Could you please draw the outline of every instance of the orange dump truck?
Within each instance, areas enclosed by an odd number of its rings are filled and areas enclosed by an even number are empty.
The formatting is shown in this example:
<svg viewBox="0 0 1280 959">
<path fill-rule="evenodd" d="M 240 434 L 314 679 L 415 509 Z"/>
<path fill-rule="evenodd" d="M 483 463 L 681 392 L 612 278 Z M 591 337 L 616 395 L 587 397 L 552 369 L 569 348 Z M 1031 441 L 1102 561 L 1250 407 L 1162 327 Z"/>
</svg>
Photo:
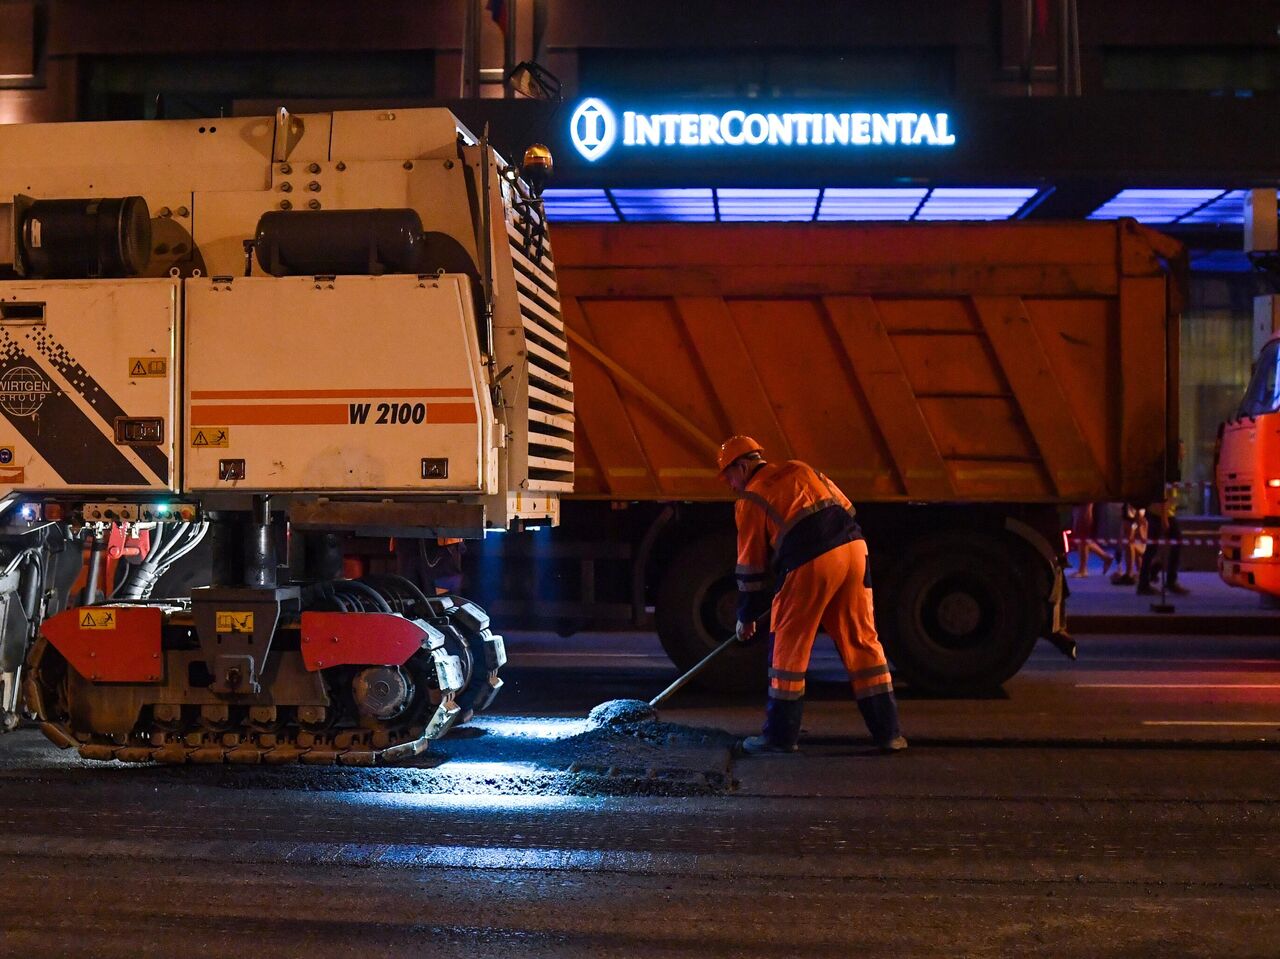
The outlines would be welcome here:
<svg viewBox="0 0 1280 959">
<path fill-rule="evenodd" d="M 734 614 L 732 494 L 716 480 L 714 453 L 724 436 L 741 431 L 760 439 L 771 459 L 802 458 L 830 475 L 854 501 L 872 550 L 878 622 L 898 675 L 917 687 L 958 692 L 995 687 L 1020 669 L 1036 640 L 1063 630 L 1062 505 L 1087 501 L 1156 498 L 1167 477 L 1176 429 L 1177 244 L 1130 221 L 1062 224 L 635 224 L 560 226 L 555 231 L 557 275 L 576 392 L 576 486 L 557 530 L 485 543 L 476 560 L 475 582 L 501 618 L 573 629 L 654 625 L 673 662 L 688 667 L 732 629 Z M 745 686 L 763 676 L 761 649 L 746 648 L 720 664 L 710 681 L 721 687 Z"/>
</svg>

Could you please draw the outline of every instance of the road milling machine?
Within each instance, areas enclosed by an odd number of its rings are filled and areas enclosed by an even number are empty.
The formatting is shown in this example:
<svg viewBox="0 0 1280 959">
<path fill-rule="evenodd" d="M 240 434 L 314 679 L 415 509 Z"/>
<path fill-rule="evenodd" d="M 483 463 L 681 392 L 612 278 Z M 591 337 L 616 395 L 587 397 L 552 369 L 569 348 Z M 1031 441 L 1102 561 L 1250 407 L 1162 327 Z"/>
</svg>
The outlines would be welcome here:
<svg viewBox="0 0 1280 959">
<path fill-rule="evenodd" d="M 416 582 L 391 574 L 344 579 L 344 550 L 353 537 L 466 538 L 558 522 L 559 494 L 573 488 L 573 394 L 551 250 L 538 196 L 551 162 L 545 148 L 532 148 L 517 171 L 442 108 L 293 115 L 282 109 L 275 117 L 0 126 L 0 717 L 10 729 L 25 712 L 56 744 L 105 761 L 377 764 L 409 758 L 494 698 L 506 653 L 484 610 L 460 597 L 428 595 Z M 212 555 L 209 580 L 178 598 L 153 596 L 160 577 L 199 547 Z"/>
</svg>

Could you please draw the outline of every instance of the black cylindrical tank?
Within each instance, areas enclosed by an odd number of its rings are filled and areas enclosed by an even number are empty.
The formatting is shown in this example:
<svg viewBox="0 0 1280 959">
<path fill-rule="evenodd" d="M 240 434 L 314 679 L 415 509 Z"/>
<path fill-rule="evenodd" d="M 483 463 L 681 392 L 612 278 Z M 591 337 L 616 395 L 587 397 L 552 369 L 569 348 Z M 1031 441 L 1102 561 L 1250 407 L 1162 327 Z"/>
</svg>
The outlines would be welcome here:
<svg viewBox="0 0 1280 959">
<path fill-rule="evenodd" d="M 24 271 L 28 276 L 42 278 L 114 278 L 134 276 L 146 268 L 151 252 L 151 222 L 147 203 L 140 195 L 119 198 L 49 199 L 33 201 L 20 212 L 19 240 Z"/>
<path fill-rule="evenodd" d="M 262 270 L 276 276 L 407 273 L 418 273 L 423 249 L 423 230 L 420 218 L 414 210 L 405 208 L 325 211 L 273 211 L 261 215 L 256 230 L 254 251 Z"/>
</svg>

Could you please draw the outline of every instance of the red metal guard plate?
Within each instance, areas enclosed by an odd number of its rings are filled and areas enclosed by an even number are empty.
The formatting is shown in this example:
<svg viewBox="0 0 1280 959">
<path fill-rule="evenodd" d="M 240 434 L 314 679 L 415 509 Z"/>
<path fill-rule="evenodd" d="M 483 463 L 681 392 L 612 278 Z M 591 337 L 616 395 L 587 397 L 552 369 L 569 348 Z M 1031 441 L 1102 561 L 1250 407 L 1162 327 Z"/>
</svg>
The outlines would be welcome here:
<svg viewBox="0 0 1280 959">
<path fill-rule="evenodd" d="M 92 681 L 140 683 L 159 682 L 163 676 L 161 645 L 163 613 L 159 607 L 137 606 L 93 606 L 68 609 L 46 620 L 42 626 L 42 633 L 80 675 Z"/>
<path fill-rule="evenodd" d="M 341 665 L 402 665 L 421 647 L 426 636 L 424 630 L 413 622 L 398 615 L 381 613 L 303 612 L 301 619 L 301 650 L 305 667 L 310 671 Z"/>
</svg>

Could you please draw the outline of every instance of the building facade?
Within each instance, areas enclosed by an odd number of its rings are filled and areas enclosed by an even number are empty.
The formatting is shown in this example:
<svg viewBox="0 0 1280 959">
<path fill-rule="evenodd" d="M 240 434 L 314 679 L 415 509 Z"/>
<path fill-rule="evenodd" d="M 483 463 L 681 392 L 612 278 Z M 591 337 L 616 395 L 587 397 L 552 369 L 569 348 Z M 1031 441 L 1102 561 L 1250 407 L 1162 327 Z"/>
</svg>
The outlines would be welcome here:
<svg viewBox="0 0 1280 959">
<path fill-rule="evenodd" d="M 388 0 L 373 7 L 329 0 L 113 2 L 90 0 L 0 0 L 0 122 L 199 117 L 294 110 L 450 104 L 472 125 L 490 123 L 495 141 L 510 153 L 535 139 L 551 143 L 561 171 L 546 198 L 550 216 L 566 220 L 1049 219 L 1131 216 L 1177 236 L 1191 249 L 1192 278 L 1183 331 L 1181 393 L 1187 479 L 1209 479 L 1215 428 L 1243 388 L 1253 341 L 1250 299 L 1265 288 L 1240 252 L 1245 192 L 1280 180 L 1280 1 L 1167 0 L 1157 5 L 1126 0 L 872 0 L 780 4 L 763 0 L 653 0 L 641 5 L 610 0 Z M 559 81 L 561 101 L 515 99 L 502 83 L 503 66 L 535 59 Z M 604 116 L 590 101 L 610 112 L 615 139 L 602 151 Z"/>
</svg>

